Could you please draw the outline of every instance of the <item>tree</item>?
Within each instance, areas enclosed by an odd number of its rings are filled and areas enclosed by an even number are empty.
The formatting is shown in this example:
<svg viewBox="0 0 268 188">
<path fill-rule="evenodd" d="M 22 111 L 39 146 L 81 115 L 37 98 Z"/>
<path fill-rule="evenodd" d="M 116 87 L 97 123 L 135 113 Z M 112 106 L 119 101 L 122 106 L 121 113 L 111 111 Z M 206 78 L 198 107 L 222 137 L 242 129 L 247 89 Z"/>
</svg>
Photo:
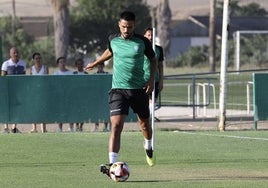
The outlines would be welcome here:
<svg viewBox="0 0 268 188">
<path fill-rule="evenodd" d="M 3 58 L 9 58 L 9 52 L 10 48 L 14 46 L 19 50 L 20 56 L 20 57 L 24 59 L 28 59 L 30 54 L 32 53 L 32 49 L 34 41 L 34 37 L 31 36 L 26 33 L 22 27 L 22 26 L 18 18 L 14 18 L 10 17 L 2 17 L 0 20 L 0 32 L 2 36 L 2 40 L 3 52 Z M 12 31 L 14 28 L 14 34 Z"/>
<path fill-rule="evenodd" d="M 250 35 L 246 37 L 242 37 L 241 40 L 241 44 L 240 61 L 241 65 L 247 64 L 251 64 L 256 66 L 259 67 L 267 66 L 268 60 L 268 53 L 267 55 L 268 47 L 268 37 L 264 35 L 259 35 L 255 34 L 257 35 Z"/>
<path fill-rule="evenodd" d="M 209 31 L 210 45 L 209 52 L 209 56 L 210 72 L 215 72 L 216 68 L 215 53 L 216 42 L 215 25 L 215 16 L 216 0 L 210 0 L 210 15 L 209 20 L 210 18 Z"/>
<path fill-rule="evenodd" d="M 67 57 L 67 53 L 69 42 L 69 27 L 70 23 L 69 6 L 69 0 L 51 0 L 53 9 L 54 30 L 55 40 L 55 52 L 56 58 L 61 57 L 59 56 Z"/>
<path fill-rule="evenodd" d="M 72 10 L 71 18 L 70 33 L 70 46 L 74 52 L 79 52 L 85 54 L 102 51 L 107 47 L 107 40 L 109 35 L 118 31 L 117 21 L 122 10 L 130 10 L 136 13 L 136 32 L 141 33 L 150 23 L 151 19 L 149 13 L 149 9 L 143 2 L 143 0 L 101 0 L 103 1 L 95 0 L 77 0 L 78 5 Z"/>
<path fill-rule="evenodd" d="M 268 12 L 263 8 L 261 8 L 259 4 L 255 3 L 250 3 L 246 5 L 242 6 L 239 5 L 239 0 L 231 0 L 229 4 L 229 14 L 231 17 L 234 16 L 267 16 L 268 14 Z M 223 1 L 218 1 L 217 4 L 216 14 L 220 16 L 222 15 L 223 9 Z"/>
<path fill-rule="evenodd" d="M 170 26 L 171 16 L 171 11 L 169 5 L 169 1 L 167 0 L 161 0 L 159 6 L 158 5 L 157 18 L 157 36 L 158 36 L 160 40 L 160 44 L 163 48 L 164 54 L 168 54 L 170 45 Z"/>
<path fill-rule="evenodd" d="M 240 15 L 240 11 L 241 7 L 238 5 L 239 1 L 240 0 L 233 0 L 229 2 L 229 16 L 236 16 Z M 217 4 L 216 14 L 219 16 L 222 16 L 223 12 L 223 1 L 218 1 Z"/>
<path fill-rule="evenodd" d="M 255 3 L 251 3 L 246 6 L 242 6 L 241 13 L 243 15 L 258 16 L 267 16 L 268 12 L 263 8 L 261 8 L 259 4 Z"/>
</svg>

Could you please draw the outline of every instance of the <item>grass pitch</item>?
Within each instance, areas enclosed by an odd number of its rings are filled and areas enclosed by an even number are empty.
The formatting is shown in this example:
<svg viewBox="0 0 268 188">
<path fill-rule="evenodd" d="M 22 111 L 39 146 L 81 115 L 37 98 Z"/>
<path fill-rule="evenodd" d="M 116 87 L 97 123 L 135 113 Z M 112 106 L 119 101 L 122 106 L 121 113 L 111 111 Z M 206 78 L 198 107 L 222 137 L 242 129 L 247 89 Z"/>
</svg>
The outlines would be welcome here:
<svg viewBox="0 0 268 188">
<path fill-rule="evenodd" d="M 0 167 L 0 183 L 1 187 L 10 188 L 16 187 L 23 188 L 52 188 L 125 187 L 141 188 L 152 187 L 206 187 L 259 187 L 267 187 L 268 181 L 268 131 L 253 131 L 201 132 L 174 132 L 156 131 L 155 136 L 155 151 L 157 159 L 157 164 L 153 167 L 149 167 L 146 163 L 143 148 L 143 138 L 141 132 L 123 132 L 121 148 L 119 160 L 127 162 L 130 168 L 130 176 L 127 182 L 119 183 L 114 182 L 104 175 L 99 172 L 99 165 L 107 162 L 108 158 L 107 146 L 108 144 L 109 133 L 76 133 L 18 134 L 0 135 L 0 150 L 1 154 Z"/>
</svg>

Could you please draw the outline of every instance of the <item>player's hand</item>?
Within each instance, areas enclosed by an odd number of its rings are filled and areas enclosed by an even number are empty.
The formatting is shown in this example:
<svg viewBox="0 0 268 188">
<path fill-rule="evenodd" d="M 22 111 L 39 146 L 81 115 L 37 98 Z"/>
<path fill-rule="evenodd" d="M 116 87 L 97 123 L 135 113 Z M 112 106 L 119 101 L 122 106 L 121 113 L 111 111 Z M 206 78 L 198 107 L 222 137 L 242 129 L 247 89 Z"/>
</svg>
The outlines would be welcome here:
<svg viewBox="0 0 268 188">
<path fill-rule="evenodd" d="M 94 68 L 94 64 L 92 63 L 88 63 L 84 69 L 85 71 L 90 70 L 92 70 Z"/>
<path fill-rule="evenodd" d="M 145 85 L 143 89 L 145 89 L 146 94 L 151 94 L 153 92 L 154 88 L 154 81 L 150 81 L 150 79 Z"/>
</svg>

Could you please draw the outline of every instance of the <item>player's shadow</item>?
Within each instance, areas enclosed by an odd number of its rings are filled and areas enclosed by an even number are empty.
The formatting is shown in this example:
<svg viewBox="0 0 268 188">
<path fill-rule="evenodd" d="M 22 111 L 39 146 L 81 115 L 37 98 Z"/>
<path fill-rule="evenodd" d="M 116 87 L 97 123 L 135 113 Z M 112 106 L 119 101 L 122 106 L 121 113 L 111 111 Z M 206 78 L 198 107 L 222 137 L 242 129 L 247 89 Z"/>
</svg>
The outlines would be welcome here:
<svg viewBox="0 0 268 188">
<path fill-rule="evenodd" d="M 124 183 L 147 183 L 162 182 L 171 182 L 171 180 L 139 180 L 135 181 L 135 180 L 130 181 L 132 180 L 128 180 Z"/>
</svg>

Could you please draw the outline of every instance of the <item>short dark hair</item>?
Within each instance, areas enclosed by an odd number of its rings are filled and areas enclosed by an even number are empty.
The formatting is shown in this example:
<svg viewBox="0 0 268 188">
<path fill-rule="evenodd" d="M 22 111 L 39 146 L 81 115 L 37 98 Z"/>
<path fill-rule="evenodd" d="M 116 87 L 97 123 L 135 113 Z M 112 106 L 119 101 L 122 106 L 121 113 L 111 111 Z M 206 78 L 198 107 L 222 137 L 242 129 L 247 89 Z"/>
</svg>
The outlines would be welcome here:
<svg viewBox="0 0 268 188">
<path fill-rule="evenodd" d="M 151 31 L 152 33 L 153 29 L 152 27 L 147 27 L 144 31 L 144 35 L 147 31 Z"/>
<path fill-rule="evenodd" d="M 128 21 L 135 21 L 135 14 L 133 12 L 129 11 L 125 11 L 120 14 L 120 19 L 122 19 Z"/>
<path fill-rule="evenodd" d="M 33 52 L 32 59 L 36 58 L 34 57 L 38 55 L 39 56 L 40 56 L 42 55 L 38 52 L 35 52 L 34 54 Z"/>
<path fill-rule="evenodd" d="M 65 57 L 61 56 L 62 57 L 57 58 L 56 63 L 58 64 L 61 59 L 64 59 L 65 61 Z"/>
<path fill-rule="evenodd" d="M 79 58 L 75 60 L 75 64 L 77 67 L 78 62 L 80 62 L 84 63 L 83 59 L 81 58 Z"/>
</svg>

